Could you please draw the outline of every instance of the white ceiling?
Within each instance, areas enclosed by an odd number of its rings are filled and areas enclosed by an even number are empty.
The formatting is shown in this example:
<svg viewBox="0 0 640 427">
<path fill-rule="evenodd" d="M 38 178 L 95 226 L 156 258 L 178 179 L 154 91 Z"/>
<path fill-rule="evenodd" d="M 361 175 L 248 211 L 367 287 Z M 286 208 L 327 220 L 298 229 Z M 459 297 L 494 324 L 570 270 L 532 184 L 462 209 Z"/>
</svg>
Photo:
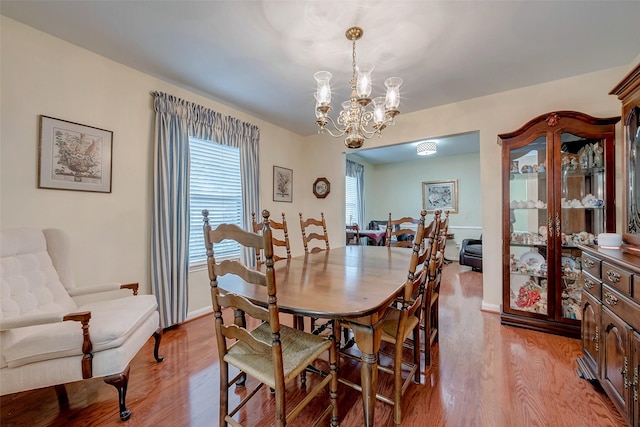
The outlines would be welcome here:
<svg viewBox="0 0 640 427">
<path fill-rule="evenodd" d="M 18 1 L 0 0 L 1 14 L 146 73 L 163 79 L 300 134 L 308 135 L 316 132 L 313 93 L 315 89 L 314 71 L 325 70 L 333 72 L 334 110 L 348 95 L 348 82 L 351 76 L 351 44 L 343 34 L 348 27 L 358 25 L 364 29 L 364 36 L 357 44 L 357 61 L 375 64 L 374 93 L 382 93 L 384 79 L 395 74 L 404 78 L 400 111 L 405 113 L 526 86 L 623 65 L 632 65 L 640 55 L 640 1 L 521 1 L 268 1 Z M 402 114 L 396 119 L 402 126 Z"/>
</svg>

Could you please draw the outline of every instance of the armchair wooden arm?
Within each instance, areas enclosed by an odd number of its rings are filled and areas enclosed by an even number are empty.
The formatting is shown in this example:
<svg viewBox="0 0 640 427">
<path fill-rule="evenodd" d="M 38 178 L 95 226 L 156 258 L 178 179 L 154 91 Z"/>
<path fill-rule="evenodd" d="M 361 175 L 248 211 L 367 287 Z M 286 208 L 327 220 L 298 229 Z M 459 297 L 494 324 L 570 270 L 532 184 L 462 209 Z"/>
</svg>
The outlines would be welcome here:
<svg viewBox="0 0 640 427">
<path fill-rule="evenodd" d="M 92 344 L 90 340 L 89 327 L 89 323 L 91 316 L 91 311 L 84 311 L 82 312 L 77 312 L 64 315 L 61 313 L 49 313 L 23 317 L 14 320 L 10 318 L 0 320 L 0 330 L 4 331 L 18 328 L 55 323 L 59 323 L 63 321 L 77 321 L 81 322 L 83 331 L 83 339 L 82 350 L 83 354 L 82 367 L 82 374 L 84 379 L 92 377 Z"/>
<path fill-rule="evenodd" d="M 69 295 L 73 297 L 97 294 L 100 293 L 113 291 L 123 289 L 131 289 L 134 295 L 138 295 L 139 284 L 137 283 L 123 284 L 115 282 L 107 283 L 77 288 L 67 289 Z"/>
<path fill-rule="evenodd" d="M 78 321 L 82 323 L 83 336 L 82 353 L 83 351 L 82 366 L 82 371 L 83 379 L 92 378 L 92 361 L 93 357 L 92 350 L 92 344 L 90 340 L 89 327 L 89 323 L 91 316 L 91 312 L 87 311 L 74 313 L 63 316 L 63 321 Z"/>
</svg>

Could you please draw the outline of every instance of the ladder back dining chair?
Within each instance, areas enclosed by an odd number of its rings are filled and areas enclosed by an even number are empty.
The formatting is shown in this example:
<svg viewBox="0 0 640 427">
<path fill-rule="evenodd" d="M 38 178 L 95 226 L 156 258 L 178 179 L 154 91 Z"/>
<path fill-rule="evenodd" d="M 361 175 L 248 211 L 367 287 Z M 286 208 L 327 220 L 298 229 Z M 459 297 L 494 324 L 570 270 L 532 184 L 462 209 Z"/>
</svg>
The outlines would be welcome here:
<svg viewBox="0 0 640 427">
<path fill-rule="evenodd" d="M 404 217 L 393 220 L 391 212 L 389 215 L 386 230 L 386 245 L 389 247 L 393 246 L 398 247 L 405 247 L 409 248 L 413 247 L 413 238 L 416 233 L 417 224 L 419 223 L 419 219 L 410 217 Z"/>
<path fill-rule="evenodd" d="M 315 253 L 330 249 L 329 241 L 324 213 L 320 211 L 320 219 L 310 217 L 304 220 L 302 212 L 299 213 L 301 231 L 305 254 L 311 253 Z M 328 321 L 317 326 L 316 325 L 318 318 L 310 317 L 311 325 L 311 331 L 316 334 L 320 334 L 329 327 L 332 326 L 332 322 Z M 295 321 L 299 328 L 304 329 L 304 324 L 303 317 L 297 316 Z M 321 227 L 322 234 L 319 233 Z M 322 242 L 324 242 L 324 247 L 322 247 Z M 309 245 L 318 245 L 312 247 Z"/>
<path fill-rule="evenodd" d="M 408 273 L 404 285 L 397 296 L 396 301 L 386 312 L 381 324 L 381 340 L 393 346 L 393 351 L 390 355 L 393 361 L 391 366 L 378 365 L 379 370 L 393 375 L 393 395 L 389 396 L 376 392 L 377 399 L 393 406 L 394 422 L 399 425 L 402 420 L 402 398 L 412 380 L 419 385 L 421 372 L 420 361 L 420 319 L 423 303 L 423 293 L 428 272 L 423 268 L 418 270 L 418 263 L 425 226 L 425 219 L 426 211 L 422 209 L 418 222 L 418 226 L 414 233 L 413 249 L 409 261 Z M 406 341 L 411 338 L 414 343 L 411 362 L 403 359 L 403 348 Z M 339 378 L 339 381 L 359 390 L 361 386 L 343 378 Z M 336 328 L 349 326 L 348 321 L 338 325 L 336 321 Z M 403 378 L 403 373 L 408 371 L 406 378 Z M 349 353 L 342 353 L 348 356 L 354 356 Z"/>
<path fill-rule="evenodd" d="M 272 242 L 275 247 L 285 248 L 286 254 L 283 251 L 281 256 L 274 252 L 274 261 L 277 261 L 291 259 L 291 253 L 288 232 L 288 228 L 284 212 L 281 212 L 282 221 L 280 222 L 270 219 L 269 225 L 272 230 L 281 230 L 282 238 L 277 238 L 272 235 Z M 255 212 L 252 212 L 252 229 L 254 233 L 260 234 L 263 226 L 262 221 L 256 221 L 256 216 Z M 264 263 L 262 251 L 256 250 L 256 265 L 260 265 Z"/>
<path fill-rule="evenodd" d="M 429 270 L 427 288 L 425 292 L 424 309 L 421 328 L 425 333 L 424 347 L 425 357 L 425 366 L 431 366 L 431 350 L 438 341 L 439 335 L 439 299 L 442 271 L 446 262 L 445 253 L 446 244 L 448 233 L 449 211 L 446 211 L 444 220 L 441 220 L 436 232 L 431 253 L 431 259 L 428 266 Z M 425 296 L 430 294 L 430 297 Z"/>
<path fill-rule="evenodd" d="M 305 253 L 315 253 L 324 250 L 329 250 L 330 246 L 329 241 L 324 213 L 320 213 L 321 218 L 318 219 L 310 217 L 304 220 L 302 213 L 299 213 L 300 223 Z M 316 246 L 309 248 L 309 244 L 318 244 L 321 246 Z M 320 234 L 318 228 L 322 228 L 322 234 Z M 324 242 L 324 249 L 322 246 L 320 242 Z M 313 230 L 310 233 L 309 230 Z"/>
<path fill-rule="evenodd" d="M 330 426 L 338 426 L 337 387 L 337 352 L 333 336 L 326 338 L 280 324 L 276 288 L 273 253 L 272 232 L 267 209 L 262 211 L 263 222 L 261 235 L 243 230 L 235 224 L 221 224 L 213 230 L 209 224 L 208 211 L 203 210 L 203 229 L 215 322 L 215 329 L 220 365 L 220 395 L 219 426 L 242 425 L 234 416 L 254 396 L 270 401 L 270 397 L 256 393 L 265 385 L 273 389 L 275 406 L 275 426 L 284 426 L 300 414 L 306 405 L 321 397 L 328 397 L 329 403 L 316 422 L 330 415 Z M 311 364 L 322 357 L 328 352 L 329 372 L 322 372 L 323 377 L 307 391 L 305 397 L 291 410 L 285 397 L 285 385 L 291 383 Z M 250 269 L 238 261 L 226 260 L 219 262 L 215 259 L 215 244 L 226 239 L 236 241 L 242 246 L 264 251 L 266 268 L 264 272 Z M 268 294 L 268 307 L 258 306 L 243 296 L 223 291 L 219 288 L 218 277 L 231 273 Z M 238 387 L 244 387 L 247 375 L 257 381 L 257 385 L 245 396 L 235 408 L 229 409 L 229 388 L 234 384 Z M 242 314 L 243 318 L 235 318 L 233 322 L 226 323 L 223 314 L 228 309 Z M 229 381 L 229 365 L 234 366 L 239 372 Z M 328 387 L 328 393 L 323 392 Z"/>
<path fill-rule="evenodd" d="M 347 225 L 346 228 L 346 245 L 360 245 L 360 230 L 358 224 L 354 224 L 352 225 Z"/>
</svg>

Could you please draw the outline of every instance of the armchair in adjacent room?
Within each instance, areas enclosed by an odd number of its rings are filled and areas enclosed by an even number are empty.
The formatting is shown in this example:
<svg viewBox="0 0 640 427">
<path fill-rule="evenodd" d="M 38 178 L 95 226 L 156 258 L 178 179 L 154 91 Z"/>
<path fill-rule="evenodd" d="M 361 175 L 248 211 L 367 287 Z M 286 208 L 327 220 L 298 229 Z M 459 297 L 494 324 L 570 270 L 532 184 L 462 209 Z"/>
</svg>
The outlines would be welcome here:
<svg viewBox="0 0 640 427">
<path fill-rule="evenodd" d="M 460 251 L 459 256 L 459 264 L 468 266 L 472 267 L 472 270 L 482 272 L 482 238 L 478 239 L 464 239 L 462 242 Z"/>
</svg>

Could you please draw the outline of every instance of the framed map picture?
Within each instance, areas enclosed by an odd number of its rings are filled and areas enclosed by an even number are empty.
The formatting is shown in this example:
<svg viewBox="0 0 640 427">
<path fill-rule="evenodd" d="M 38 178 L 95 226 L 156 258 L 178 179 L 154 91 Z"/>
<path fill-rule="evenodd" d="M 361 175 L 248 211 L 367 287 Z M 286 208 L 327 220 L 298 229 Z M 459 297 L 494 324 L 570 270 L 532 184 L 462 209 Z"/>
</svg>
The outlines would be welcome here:
<svg viewBox="0 0 640 427">
<path fill-rule="evenodd" d="M 112 154 L 112 132 L 106 130 L 40 115 L 40 135 L 39 148 L 38 187 L 43 188 L 73 190 L 111 193 Z"/>
<path fill-rule="evenodd" d="M 439 209 L 443 211 L 448 211 L 451 213 L 457 213 L 458 209 L 458 197 L 457 180 L 443 180 L 439 181 L 428 181 L 422 183 L 423 201 L 423 208 L 429 212 Z"/>
</svg>

